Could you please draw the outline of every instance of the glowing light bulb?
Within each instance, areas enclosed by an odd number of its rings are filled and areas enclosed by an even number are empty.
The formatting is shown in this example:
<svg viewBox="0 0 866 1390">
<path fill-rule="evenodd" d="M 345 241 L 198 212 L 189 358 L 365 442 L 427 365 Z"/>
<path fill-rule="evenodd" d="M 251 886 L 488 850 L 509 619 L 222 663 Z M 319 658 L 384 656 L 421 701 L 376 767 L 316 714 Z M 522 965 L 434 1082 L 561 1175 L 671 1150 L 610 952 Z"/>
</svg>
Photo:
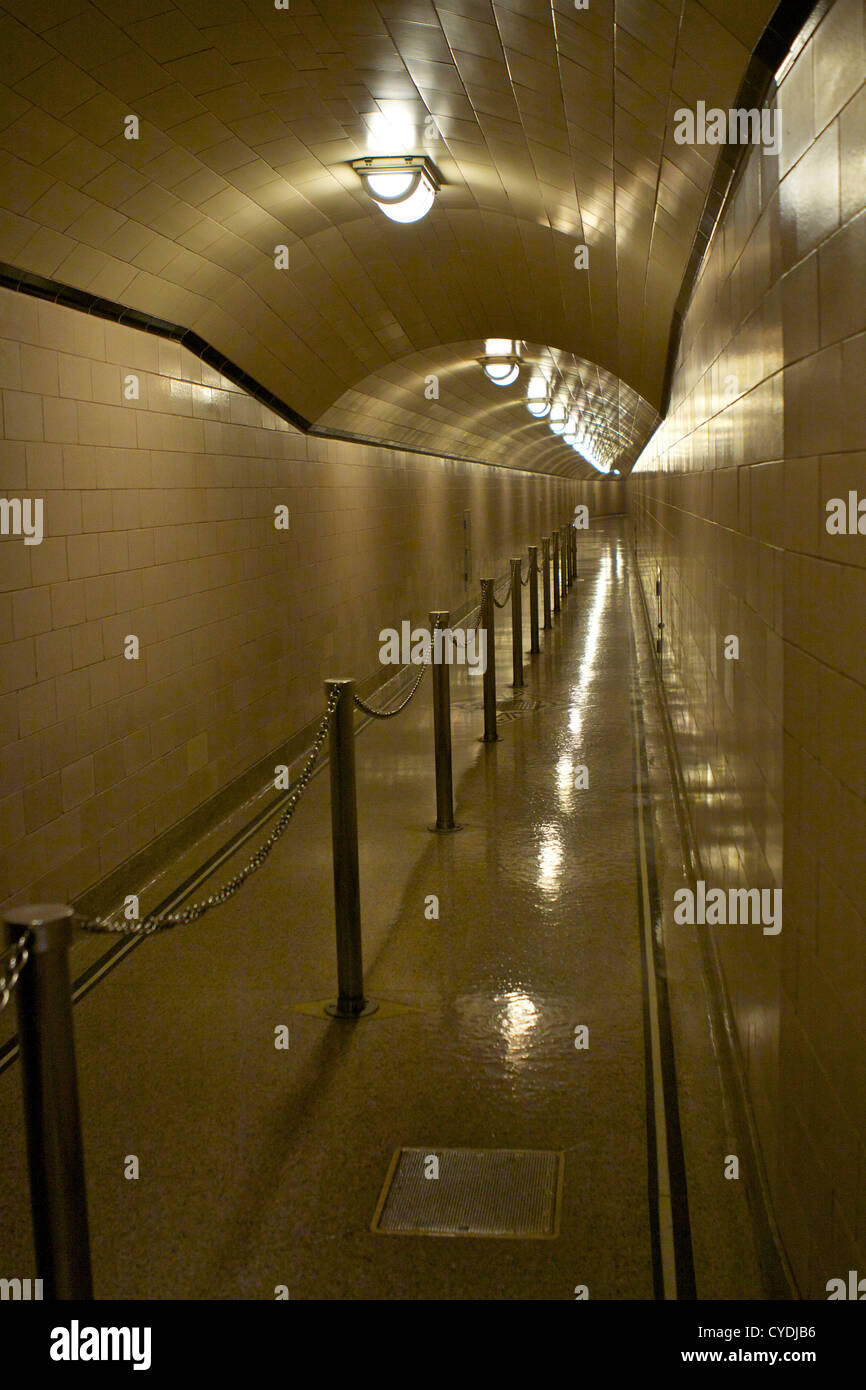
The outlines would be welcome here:
<svg viewBox="0 0 866 1390">
<path fill-rule="evenodd" d="M 499 362 L 495 361 L 484 363 L 484 370 L 489 379 L 498 386 L 508 386 L 516 380 L 519 374 L 519 365 L 515 362 Z"/>
<path fill-rule="evenodd" d="M 552 432 L 558 435 L 562 435 L 566 427 L 567 419 L 567 412 L 565 406 L 560 402 L 556 402 L 552 405 L 548 421 L 548 425 Z"/>
</svg>

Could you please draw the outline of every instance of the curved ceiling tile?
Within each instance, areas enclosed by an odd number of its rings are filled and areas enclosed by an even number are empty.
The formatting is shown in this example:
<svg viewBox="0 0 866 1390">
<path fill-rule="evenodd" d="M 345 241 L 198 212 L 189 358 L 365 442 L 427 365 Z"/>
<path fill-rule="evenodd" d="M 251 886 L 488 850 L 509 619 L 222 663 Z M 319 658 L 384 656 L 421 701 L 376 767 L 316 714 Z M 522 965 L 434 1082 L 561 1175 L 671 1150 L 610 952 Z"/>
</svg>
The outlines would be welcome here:
<svg viewBox="0 0 866 1390">
<path fill-rule="evenodd" d="M 314 433 L 346 434 L 366 440 L 533 471 L 554 472 L 573 477 L 597 477 L 599 470 L 550 430 L 546 420 L 533 419 L 526 409 L 526 385 L 543 377 L 555 399 L 567 403 L 585 432 L 585 442 L 605 470 L 628 472 L 660 418 L 656 410 L 610 373 L 565 351 L 527 342 L 520 344 L 520 377 L 511 387 L 498 387 L 487 379 L 479 362 L 485 352 L 484 340 L 472 340 L 431 348 L 386 365 L 349 389 L 314 422 Z"/>
<path fill-rule="evenodd" d="M 298 0 L 286 12 L 237 0 L 66 0 L 6 0 L 0 18 L 4 86 L 0 87 L 0 260 L 191 329 L 308 420 L 371 414 L 379 428 L 430 436 L 430 422 L 398 425 L 396 397 L 377 415 L 370 392 L 390 364 L 496 335 L 554 345 L 634 394 L 643 426 L 661 405 L 673 315 L 713 174 L 715 150 L 675 143 L 673 112 L 700 99 L 724 107 L 732 100 L 774 6 L 771 0 L 597 0 L 580 12 L 570 0 Z M 428 218 L 410 227 L 389 222 L 369 203 L 350 162 L 373 152 L 429 154 L 444 182 Z M 439 452 L 455 451 L 460 430 L 482 458 L 492 446 L 488 413 L 470 400 L 470 421 L 442 421 Z M 517 432 L 509 456 L 554 469 L 555 450 L 505 410 L 491 418 Z M 139 139 L 124 138 L 127 115 L 140 118 Z M 288 247 L 289 269 L 275 268 L 276 247 Z M 575 268 L 579 247 L 588 248 L 588 269 Z"/>
</svg>

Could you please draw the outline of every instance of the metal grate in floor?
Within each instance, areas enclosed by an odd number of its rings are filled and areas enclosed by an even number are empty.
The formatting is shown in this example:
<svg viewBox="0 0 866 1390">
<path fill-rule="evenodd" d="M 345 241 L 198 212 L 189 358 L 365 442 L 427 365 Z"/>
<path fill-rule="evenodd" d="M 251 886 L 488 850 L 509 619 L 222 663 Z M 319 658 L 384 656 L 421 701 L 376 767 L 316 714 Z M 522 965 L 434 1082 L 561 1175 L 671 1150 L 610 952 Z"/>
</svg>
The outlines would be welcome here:
<svg viewBox="0 0 866 1390">
<path fill-rule="evenodd" d="M 370 1229 L 377 1233 L 548 1239 L 558 1236 L 564 1157 L 561 1152 L 543 1151 L 403 1148 L 394 1153 Z"/>
<path fill-rule="evenodd" d="M 516 697 L 509 697 L 497 701 L 497 720 L 506 723 L 547 707 L 545 702 L 536 699 Z M 478 714 L 482 707 L 476 702 L 462 702 L 453 704 L 454 708 L 473 715 Z"/>
</svg>

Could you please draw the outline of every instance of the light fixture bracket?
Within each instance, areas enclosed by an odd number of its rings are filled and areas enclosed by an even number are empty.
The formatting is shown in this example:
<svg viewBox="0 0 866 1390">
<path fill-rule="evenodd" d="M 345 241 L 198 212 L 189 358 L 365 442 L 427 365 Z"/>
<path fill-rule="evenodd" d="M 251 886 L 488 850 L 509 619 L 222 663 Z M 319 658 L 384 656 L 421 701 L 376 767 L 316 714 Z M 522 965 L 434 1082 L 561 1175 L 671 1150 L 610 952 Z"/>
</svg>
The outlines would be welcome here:
<svg viewBox="0 0 866 1390">
<path fill-rule="evenodd" d="M 508 346 L 506 351 L 487 351 L 476 359 L 484 371 L 486 377 L 493 384 L 499 386 L 511 385 L 517 379 L 522 364 L 523 340 L 505 339 L 501 340 L 486 340 L 485 347 L 496 341 Z M 498 376 L 491 368 L 505 369 Z"/>
<path fill-rule="evenodd" d="M 398 204 L 407 200 L 423 180 L 427 182 L 435 194 L 441 186 L 443 180 L 427 155 L 408 155 L 406 156 L 376 156 L 366 157 L 352 161 L 351 166 L 365 184 L 370 176 L 389 174 L 413 174 L 413 180 L 409 188 L 394 196 L 389 197 L 380 193 L 370 195 L 378 203 L 385 205 Z"/>
</svg>

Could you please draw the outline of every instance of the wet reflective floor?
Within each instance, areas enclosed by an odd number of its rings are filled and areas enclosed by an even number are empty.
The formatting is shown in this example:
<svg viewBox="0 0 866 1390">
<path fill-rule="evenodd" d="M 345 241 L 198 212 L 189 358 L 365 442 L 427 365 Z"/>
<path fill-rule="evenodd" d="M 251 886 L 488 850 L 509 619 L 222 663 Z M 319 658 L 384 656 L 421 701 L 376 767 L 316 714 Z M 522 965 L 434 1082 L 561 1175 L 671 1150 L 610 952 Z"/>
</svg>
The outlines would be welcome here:
<svg viewBox="0 0 866 1390">
<path fill-rule="evenodd" d="M 336 993 L 327 773 L 315 777 L 286 836 L 239 896 L 198 923 L 145 941 L 76 1006 L 96 1293 L 100 1298 L 272 1298 L 279 1284 L 295 1299 L 573 1299 L 579 1285 L 594 1299 L 761 1297 L 745 1195 L 722 1175 L 730 1140 L 694 941 L 667 934 L 666 905 L 681 881 L 681 858 L 642 617 L 632 585 L 625 518 L 602 523 L 580 543 L 579 574 L 537 656 L 525 660 L 525 689 L 512 691 L 509 608 L 495 614 L 501 741 L 482 744 L 481 679 L 452 670 L 455 815 L 462 828 L 455 834 L 430 834 L 435 815 L 430 677 L 402 716 L 364 727 L 356 739 L 366 989 L 382 1007 L 374 1017 L 349 1024 L 301 1010 Z M 559 1233 L 554 1240 L 373 1234 L 370 1226 L 395 1149 L 548 1149 L 565 1154 Z M 17 1065 L 0 1074 L 0 1104 L 13 1120 L 3 1175 L 3 1209 L 12 1213 L 9 1257 L 30 1268 L 27 1212 L 13 1193 L 25 1174 Z M 141 1177 L 124 1180 L 124 1161 L 137 1155 Z M 288 1050 L 273 1046 L 278 1026 L 289 1028 Z M 529 647 L 528 602 L 524 591 L 525 650 Z"/>
</svg>

